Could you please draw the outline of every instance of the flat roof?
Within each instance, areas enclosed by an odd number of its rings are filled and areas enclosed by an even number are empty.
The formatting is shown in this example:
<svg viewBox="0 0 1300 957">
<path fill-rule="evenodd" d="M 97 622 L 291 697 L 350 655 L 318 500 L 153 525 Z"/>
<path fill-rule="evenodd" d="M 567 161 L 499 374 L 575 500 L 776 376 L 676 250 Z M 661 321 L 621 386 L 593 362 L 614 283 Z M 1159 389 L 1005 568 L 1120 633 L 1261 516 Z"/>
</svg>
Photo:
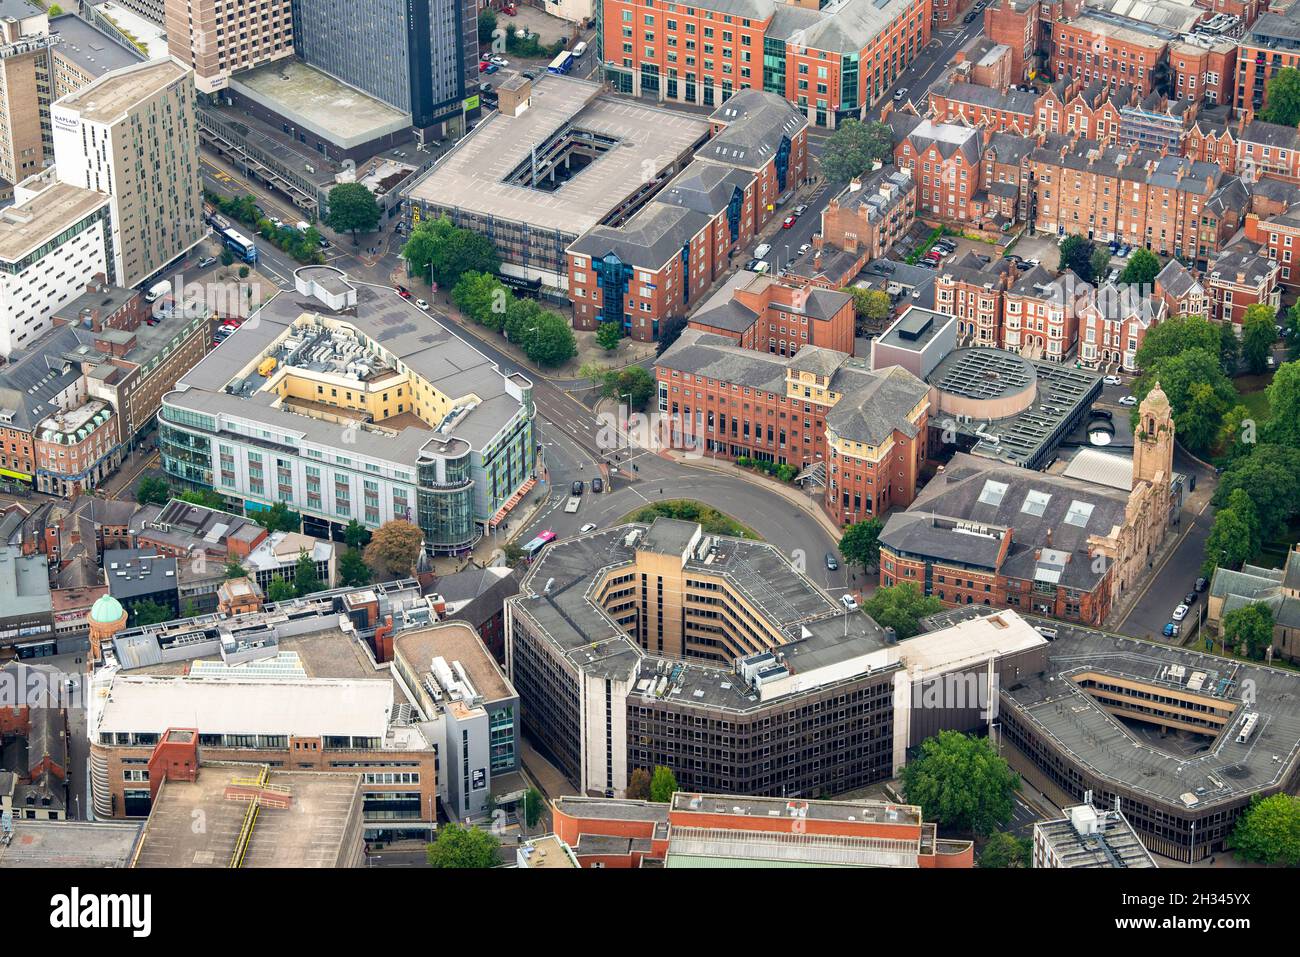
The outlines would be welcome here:
<svg viewBox="0 0 1300 957">
<path fill-rule="evenodd" d="M 231 77 L 229 84 L 231 89 L 320 137 L 344 149 L 357 147 L 385 135 L 410 127 L 411 116 L 293 57 L 274 61 Z"/>
<path fill-rule="evenodd" d="M 1034 830 L 1054 851 L 1064 868 L 1152 868 L 1157 867 L 1150 854 L 1122 814 L 1114 811 L 1097 811 L 1087 804 L 1067 809 L 1067 818 L 1035 823 Z M 1069 815 L 1080 815 L 1096 821 L 1097 829 L 1092 833 L 1081 833 Z"/>
<path fill-rule="evenodd" d="M 971 664 L 985 662 L 991 657 L 999 658 L 1015 653 L 1045 646 L 1048 642 L 1034 627 L 1014 611 L 1006 610 L 954 623 L 940 630 L 922 634 L 899 643 L 900 659 L 909 670 L 924 676 L 955 670 Z"/>
<path fill-rule="evenodd" d="M 63 57 L 88 74 L 97 77 L 111 71 L 142 62 L 145 57 L 136 49 L 117 42 L 75 14 L 66 14 L 50 19 L 50 31 L 60 36 L 62 41 L 53 48 L 56 55 Z"/>
<path fill-rule="evenodd" d="M 55 105 L 77 112 L 84 121 L 110 123 L 117 120 L 142 100 L 156 94 L 191 72 L 176 61 L 166 58 L 135 64 L 106 73 L 86 87 L 59 100 Z"/>
<path fill-rule="evenodd" d="M 922 812 L 920 806 L 874 801 L 842 801 L 795 799 L 765 796 L 700 794 L 679 791 L 673 794 L 671 806 L 673 812 L 689 812 L 742 818 L 753 817 L 766 819 L 776 817 L 842 822 L 893 824 L 904 826 L 919 826 L 922 822 Z M 681 821 L 682 825 L 689 827 L 688 821 Z"/>
<path fill-rule="evenodd" d="M 17 262 L 76 223 L 81 221 L 110 202 L 108 195 L 60 182 L 45 189 L 22 205 L 8 207 L 0 211 L 0 261 Z"/>
<path fill-rule="evenodd" d="M 530 107 L 516 117 L 495 111 L 404 193 L 412 200 L 578 236 L 602 221 L 620 202 L 647 182 L 647 172 L 657 176 L 709 135 L 705 118 L 666 110 L 623 99 L 600 96 L 601 84 L 569 77 L 545 74 L 533 84 Z M 514 170 L 529 159 L 530 152 L 563 131 L 586 131 L 617 142 L 555 191 L 545 191 L 506 182 Z"/>
<path fill-rule="evenodd" d="M 134 864 L 135 868 L 228 868 L 237 846 L 248 807 L 247 801 L 226 799 L 225 790 L 240 781 L 257 778 L 258 765 L 202 764 L 195 781 L 166 780 L 153 801 Z M 352 822 L 362 812 L 361 773 L 288 771 L 271 770 L 266 783 L 274 788 L 284 788 L 292 805 L 283 809 L 261 804 L 242 868 L 333 868 L 348 855 L 343 845 Z M 195 828 L 194 821 L 203 820 L 205 827 Z"/>
<path fill-rule="evenodd" d="M 128 867 L 142 832 L 143 822 L 107 822 L 53 821 L 20 819 L 15 815 L 13 841 L 7 845 L 0 844 L 0 868 L 58 868 L 62 869 L 121 868 Z"/>
<path fill-rule="evenodd" d="M 48 577 L 48 566 L 46 556 L 38 554 L 24 556 L 16 546 L 0 545 L 0 617 L 6 618 L 48 612 L 53 609 Z"/>
<path fill-rule="evenodd" d="M 443 657 L 449 664 L 460 662 L 476 691 L 488 702 L 517 697 L 516 693 L 489 652 L 475 629 L 467 624 L 455 621 L 442 623 L 430 628 L 399 632 L 394 639 L 395 649 L 420 673 L 428 672 L 434 657 Z"/>
</svg>

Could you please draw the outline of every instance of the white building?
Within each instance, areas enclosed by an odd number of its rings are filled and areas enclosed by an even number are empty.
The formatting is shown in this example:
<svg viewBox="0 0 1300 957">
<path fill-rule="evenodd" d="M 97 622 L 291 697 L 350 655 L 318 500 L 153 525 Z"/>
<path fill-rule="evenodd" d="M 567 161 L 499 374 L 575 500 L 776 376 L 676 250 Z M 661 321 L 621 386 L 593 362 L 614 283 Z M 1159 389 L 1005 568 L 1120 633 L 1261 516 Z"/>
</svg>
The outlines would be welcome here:
<svg viewBox="0 0 1300 957">
<path fill-rule="evenodd" d="M 1032 861 L 1033 868 L 1156 868 L 1156 864 L 1118 807 L 1105 811 L 1090 804 L 1091 791 L 1085 797 L 1088 803 L 1065 809 L 1066 817 L 1058 820 L 1037 822 L 1034 827 Z"/>
<path fill-rule="evenodd" d="M 131 287 L 141 284 L 202 240 L 207 230 L 202 218 L 202 202 L 192 72 L 172 60 L 155 60 L 111 71 L 82 89 L 55 102 L 51 109 L 56 170 L 60 181 L 109 195 L 112 222 L 111 249 L 116 285 Z"/>
<path fill-rule="evenodd" d="M 0 357 L 30 345 L 51 326 L 50 317 L 58 309 L 81 295 L 88 281 L 98 272 L 113 280 L 107 253 L 110 214 L 108 196 L 55 181 L 50 177 L 32 177 L 15 192 L 18 204 L 0 211 Z"/>
</svg>

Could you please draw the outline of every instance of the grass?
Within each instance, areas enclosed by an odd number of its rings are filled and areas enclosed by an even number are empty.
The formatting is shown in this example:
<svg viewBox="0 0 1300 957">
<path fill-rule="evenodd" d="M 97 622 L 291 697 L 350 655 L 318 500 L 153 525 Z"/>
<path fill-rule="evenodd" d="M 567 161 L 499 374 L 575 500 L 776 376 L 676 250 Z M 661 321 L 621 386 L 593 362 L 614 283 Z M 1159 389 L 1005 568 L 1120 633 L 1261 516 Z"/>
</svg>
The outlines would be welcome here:
<svg viewBox="0 0 1300 957">
<path fill-rule="evenodd" d="M 1261 423 L 1269 417 L 1270 411 L 1265 390 L 1271 380 L 1271 376 L 1263 375 L 1257 376 L 1250 375 L 1239 377 L 1233 380 L 1233 384 L 1239 395 L 1242 403 L 1249 411 L 1250 415 L 1257 423 Z"/>
<path fill-rule="evenodd" d="M 650 523 L 658 516 L 699 522 L 706 533 L 758 540 L 762 539 L 754 530 L 709 505 L 697 501 L 685 499 L 674 499 L 652 503 L 632 511 L 618 520 L 617 524 L 624 524 L 629 522 Z"/>
</svg>

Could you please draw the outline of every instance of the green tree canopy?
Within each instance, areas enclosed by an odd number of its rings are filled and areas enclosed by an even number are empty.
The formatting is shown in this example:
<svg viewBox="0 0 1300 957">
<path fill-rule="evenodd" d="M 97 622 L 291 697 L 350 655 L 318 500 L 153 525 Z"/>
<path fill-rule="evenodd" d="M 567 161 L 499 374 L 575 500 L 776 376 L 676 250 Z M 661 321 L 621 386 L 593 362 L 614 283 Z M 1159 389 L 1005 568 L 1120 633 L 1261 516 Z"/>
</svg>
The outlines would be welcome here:
<svg viewBox="0 0 1300 957">
<path fill-rule="evenodd" d="M 511 307 L 507 312 L 506 328 L 510 341 L 518 345 L 527 357 L 540 366 L 551 367 L 560 365 L 577 355 L 577 342 L 568 321 L 558 313 L 544 309 L 531 299 L 516 299 L 517 304 L 529 304 L 518 309 Z"/>
<path fill-rule="evenodd" d="M 349 520 L 344 532 L 344 539 L 347 546 L 354 549 L 363 547 L 370 540 L 370 532 L 355 518 Z"/>
<path fill-rule="evenodd" d="M 301 597 L 322 590 L 327 586 L 317 576 L 316 563 L 309 551 L 301 548 L 295 568 L 294 586 L 297 595 Z"/>
<path fill-rule="evenodd" d="M 252 517 L 260 524 L 269 531 L 300 532 L 302 527 L 302 519 L 301 514 L 293 510 L 284 502 L 274 502 L 270 508 L 253 512 Z"/>
<path fill-rule="evenodd" d="M 349 547 L 344 551 L 339 560 L 338 570 L 339 584 L 343 587 L 357 587 L 371 583 L 371 573 L 363 558 L 360 549 L 353 547 Z"/>
<path fill-rule="evenodd" d="M 1266 107 L 1258 113 L 1259 119 L 1284 126 L 1295 128 L 1300 121 L 1300 71 L 1289 66 L 1278 70 L 1266 84 Z"/>
<path fill-rule="evenodd" d="M 1254 374 L 1262 373 L 1267 367 L 1267 361 L 1277 337 L 1276 328 L 1276 312 L 1273 306 L 1264 303 L 1257 303 L 1248 307 L 1243 315 L 1241 346 L 1241 355 L 1249 371 Z"/>
<path fill-rule="evenodd" d="M 1216 511 L 1211 532 L 1206 541 L 1202 574 L 1208 577 L 1212 575 L 1215 568 L 1221 566 L 1239 568 L 1259 551 L 1258 520 L 1254 505 L 1242 489 L 1236 489 L 1233 493 L 1233 501 L 1231 505 Z"/>
<path fill-rule="evenodd" d="M 934 821 L 946 827 L 981 835 L 989 834 L 1008 823 L 1013 813 L 1013 795 L 1020 785 L 1020 778 L 997 753 L 987 738 L 978 738 L 955 731 L 943 731 L 921 743 L 919 756 L 904 766 L 902 777 L 907 800 L 922 807 L 925 821 Z"/>
<path fill-rule="evenodd" d="M 477 29 L 479 43 L 481 48 L 490 47 L 498 23 L 495 11 L 485 8 L 480 11 L 478 16 Z"/>
<path fill-rule="evenodd" d="M 1157 257 L 1148 250 L 1140 247 L 1132 251 L 1125 267 L 1118 280 L 1120 284 L 1129 284 L 1148 285 L 1154 282 L 1156 275 L 1160 272 L 1161 266 Z"/>
<path fill-rule="evenodd" d="M 977 867 L 992 869 L 1030 868 L 1032 864 L 1032 842 L 1025 838 L 1019 838 L 1008 832 L 1001 831 L 991 835 L 981 851 Z"/>
<path fill-rule="evenodd" d="M 1097 250 L 1093 242 L 1082 235 L 1073 234 L 1067 237 L 1060 245 L 1060 270 L 1071 269 L 1083 282 L 1092 283 L 1096 277 L 1093 264 L 1093 256 Z"/>
<path fill-rule="evenodd" d="M 840 290 L 852 296 L 855 313 L 855 332 L 860 336 L 884 326 L 892 314 L 893 304 L 888 294 L 880 290 L 870 290 L 851 286 Z"/>
<path fill-rule="evenodd" d="M 1266 392 L 1270 413 L 1261 430 L 1261 436 L 1265 441 L 1300 449 L 1300 362 L 1285 362 L 1277 370 Z"/>
<path fill-rule="evenodd" d="M 225 504 L 220 495 L 210 489 L 200 489 L 181 492 L 173 496 L 180 500 L 216 510 L 224 510 Z"/>
<path fill-rule="evenodd" d="M 402 254 L 414 274 L 422 276 L 431 273 L 432 279 L 445 288 L 452 289 L 465 273 L 474 272 L 495 274 L 500 266 L 500 259 L 491 241 L 479 233 L 456 227 L 445 216 L 434 219 L 425 219 L 415 226 L 403 247 Z"/>
<path fill-rule="evenodd" d="M 495 276 L 489 273 L 474 271 L 468 271 L 461 275 L 451 292 L 452 300 L 467 318 L 500 334 L 505 324 L 508 306 L 514 297 L 508 288 Z"/>
<path fill-rule="evenodd" d="M 130 609 L 130 622 L 133 627 L 162 623 L 173 619 L 175 615 L 170 607 L 148 599 L 133 604 Z"/>
<path fill-rule="evenodd" d="M 1263 798 L 1256 796 L 1237 822 L 1228 843 L 1236 855 L 1248 861 L 1271 866 L 1300 867 L 1300 797 L 1282 793 Z"/>
<path fill-rule="evenodd" d="M 544 798 L 541 792 L 535 787 L 531 787 L 526 791 L 524 800 L 525 808 L 525 822 L 529 829 L 536 827 L 542 815 L 544 807 Z"/>
<path fill-rule="evenodd" d="M 881 587 L 862 605 L 867 614 L 883 627 L 892 627 L 900 640 L 912 637 L 920 631 L 919 620 L 923 617 L 942 611 L 942 602 L 934 596 L 925 596 L 917 586 L 910 582 L 902 582 L 895 585 Z"/>
<path fill-rule="evenodd" d="M 875 161 L 885 162 L 893 153 L 893 130 L 882 122 L 863 122 L 856 120 L 844 120 L 826 141 L 820 160 L 822 173 L 830 182 L 846 182 L 869 171 Z"/>
<path fill-rule="evenodd" d="M 599 375 L 602 397 L 610 398 L 626 397 L 631 410 L 642 410 L 656 391 L 657 387 L 655 377 L 641 365 L 632 365 L 619 370 L 607 370 Z"/>
<path fill-rule="evenodd" d="M 1236 647 L 1244 646 L 1248 655 L 1253 658 L 1263 658 L 1266 650 L 1272 644 L 1274 620 L 1271 609 L 1265 603 L 1253 603 L 1233 610 L 1224 615 L 1222 623 L 1224 643 Z"/>
<path fill-rule="evenodd" d="M 430 867 L 446 869 L 483 869 L 495 867 L 499 862 L 498 853 L 499 841 L 489 833 L 477 827 L 464 827 L 452 822 L 439 828 L 435 841 L 427 846 L 427 859 Z"/>
<path fill-rule="evenodd" d="M 1218 323 L 1219 329 L 1219 350 L 1221 365 L 1227 374 L 1231 375 L 1235 370 L 1236 363 L 1240 355 L 1241 345 L 1234 324 L 1230 322 Z"/>
<path fill-rule="evenodd" d="M 380 220 L 381 212 L 372 192 L 361 183 L 341 183 L 331 189 L 328 196 L 329 214 L 325 223 L 332 229 L 341 233 L 351 232 L 356 243 L 356 234 L 360 231 L 370 231 L 376 228 Z"/>
<path fill-rule="evenodd" d="M 1147 369 L 1160 359 L 1177 355 L 1188 349 L 1198 348 L 1212 355 L 1219 354 L 1221 347 L 1221 336 L 1219 326 L 1205 318 L 1193 315 L 1181 315 L 1156 324 L 1148 329 L 1136 354 L 1137 367 Z"/>
<path fill-rule="evenodd" d="M 266 596 L 268 601 L 274 603 L 289 601 L 297 597 L 297 592 L 293 585 L 278 575 L 271 579 L 266 589 Z"/>
<path fill-rule="evenodd" d="M 248 572 L 236 558 L 228 558 L 225 564 L 225 576 L 227 580 L 237 578 L 248 577 Z"/>
<path fill-rule="evenodd" d="M 1218 351 L 1208 352 L 1202 348 L 1187 348 L 1175 355 L 1163 356 L 1150 364 L 1134 386 L 1134 395 L 1140 402 L 1158 381 L 1168 397 L 1179 441 L 1193 452 L 1204 453 L 1216 442 L 1220 434 L 1225 414 L 1235 405 L 1238 395 L 1220 366 Z M 1136 430 L 1138 411 L 1133 409 L 1133 423 Z"/>
<path fill-rule="evenodd" d="M 844 531 L 838 546 L 840 553 L 846 561 L 860 565 L 864 569 L 878 567 L 880 546 L 879 537 L 884 525 L 880 518 L 875 517 L 849 525 Z"/>
<path fill-rule="evenodd" d="M 149 504 L 166 505 L 172 496 L 172 492 L 168 483 L 161 479 L 153 477 L 145 477 L 140 480 L 136 488 L 136 502 L 142 505 Z"/>
<path fill-rule="evenodd" d="M 623 337 L 623 330 L 621 324 L 617 322 L 603 322 L 598 325 L 596 340 L 599 345 L 608 352 L 616 350 L 620 341 Z"/>
<path fill-rule="evenodd" d="M 656 803 L 667 803 L 671 800 L 672 794 L 678 790 L 677 782 L 671 769 L 665 766 L 657 766 L 651 778 L 650 793 L 650 800 Z"/>
<path fill-rule="evenodd" d="M 1300 449 L 1274 444 L 1259 444 L 1248 454 L 1235 459 L 1223 472 L 1213 498 L 1213 503 L 1217 509 L 1227 507 L 1232 491 L 1242 488 L 1255 508 L 1260 527 L 1270 532 L 1284 527 L 1300 510 Z"/>
</svg>

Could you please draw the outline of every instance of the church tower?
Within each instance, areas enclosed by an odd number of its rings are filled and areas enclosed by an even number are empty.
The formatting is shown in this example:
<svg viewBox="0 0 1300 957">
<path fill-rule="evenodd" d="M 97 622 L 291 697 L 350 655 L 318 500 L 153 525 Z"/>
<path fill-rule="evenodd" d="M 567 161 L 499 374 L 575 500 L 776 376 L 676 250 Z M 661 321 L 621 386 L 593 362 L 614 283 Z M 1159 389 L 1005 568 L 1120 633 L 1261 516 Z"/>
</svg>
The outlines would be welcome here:
<svg viewBox="0 0 1300 957">
<path fill-rule="evenodd" d="M 1133 474 L 1133 488 L 1137 489 L 1144 483 L 1161 484 L 1167 487 L 1173 476 L 1172 467 L 1175 429 L 1168 397 L 1157 382 L 1139 407 L 1139 419 L 1134 437 Z"/>
</svg>

